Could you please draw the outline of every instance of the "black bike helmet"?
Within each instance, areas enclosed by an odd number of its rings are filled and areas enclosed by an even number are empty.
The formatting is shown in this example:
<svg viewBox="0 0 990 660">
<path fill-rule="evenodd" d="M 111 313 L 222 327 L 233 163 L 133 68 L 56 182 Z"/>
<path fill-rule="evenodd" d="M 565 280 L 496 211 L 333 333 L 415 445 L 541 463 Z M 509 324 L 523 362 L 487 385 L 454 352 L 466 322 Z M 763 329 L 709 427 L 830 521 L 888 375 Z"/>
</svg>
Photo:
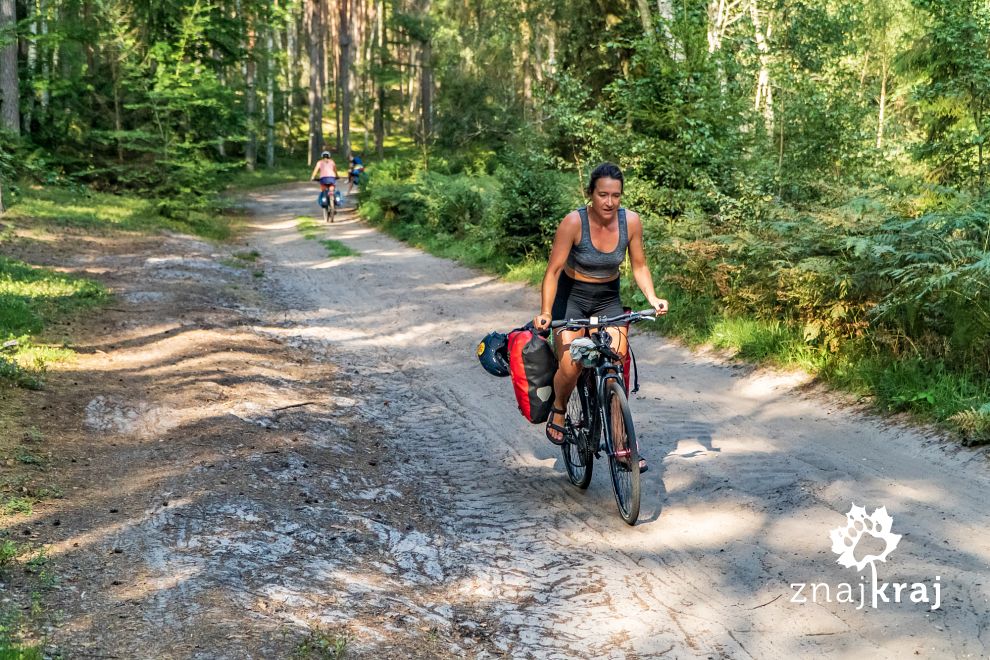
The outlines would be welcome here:
<svg viewBox="0 0 990 660">
<path fill-rule="evenodd" d="M 507 335 L 492 330 L 478 345 L 477 354 L 483 368 L 494 376 L 505 377 L 510 375 L 507 348 Z"/>
</svg>

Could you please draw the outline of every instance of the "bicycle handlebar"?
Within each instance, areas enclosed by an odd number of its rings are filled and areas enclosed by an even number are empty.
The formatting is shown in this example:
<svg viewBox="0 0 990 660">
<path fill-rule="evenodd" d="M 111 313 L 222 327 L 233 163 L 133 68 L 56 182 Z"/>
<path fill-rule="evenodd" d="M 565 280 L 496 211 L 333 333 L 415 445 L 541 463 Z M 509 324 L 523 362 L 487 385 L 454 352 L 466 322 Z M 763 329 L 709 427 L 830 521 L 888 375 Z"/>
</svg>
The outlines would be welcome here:
<svg viewBox="0 0 990 660">
<path fill-rule="evenodd" d="M 550 325 L 551 329 L 566 327 L 585 328 L 590 328 L 622 325 L 628 322 L 635 322 L 641 320 L 650 320 L 655 321 L 657 317 L 657 313 L 655 309 L 651 308 L 640 311 L 633 311 L 627 312 L 615 317 L 609 318 L 604 316 L 584 319 L 575 319 L 552 321 Z"/>
</svg>

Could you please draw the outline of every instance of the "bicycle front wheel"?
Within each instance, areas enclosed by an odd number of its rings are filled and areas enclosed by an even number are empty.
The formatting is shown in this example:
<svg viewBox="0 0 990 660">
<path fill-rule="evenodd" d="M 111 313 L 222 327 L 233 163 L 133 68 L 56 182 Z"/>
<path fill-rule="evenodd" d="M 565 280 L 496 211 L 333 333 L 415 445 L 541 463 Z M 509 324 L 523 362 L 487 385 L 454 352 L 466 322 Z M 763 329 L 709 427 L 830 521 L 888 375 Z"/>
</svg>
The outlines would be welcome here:
<svg viewBox="0 0 990 660">
<path fill-rule="evenodd" d="M 571 483 L 582 489 L 587 489 L 592 477 L 594 454 L 594 446 L 597 442 L 597 438 L 593 438 L 593 426 L 586 378 L 582 376 L 572 392 L 566 408 L 564 443 L 561 447 L 566 470 Z"/>
<path fill-rule="evenodd" d="M 627 524 L 633 525 L 638 518 L 640 507 L 640 460 L 632 418 L 624 391 L 620 384 L 613 380 L 609 382 L 605 390 L 604 411 L 606 439 L 612 484 L 620 515 Z"/>
</svg>

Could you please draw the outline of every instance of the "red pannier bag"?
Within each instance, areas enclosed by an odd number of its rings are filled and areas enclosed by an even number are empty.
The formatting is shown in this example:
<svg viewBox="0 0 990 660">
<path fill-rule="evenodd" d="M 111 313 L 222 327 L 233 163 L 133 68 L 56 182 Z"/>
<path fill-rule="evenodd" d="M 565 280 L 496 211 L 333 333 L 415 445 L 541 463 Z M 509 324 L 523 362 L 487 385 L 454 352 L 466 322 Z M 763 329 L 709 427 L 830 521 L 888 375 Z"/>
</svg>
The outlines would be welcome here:
<svg viewBox="0 0 990 660">
<path fill-rule="evenodd" d="M 536 332 L 531 322 L 522 328 L 512 331 L 508 336 L 508 349 L 510 374 L 519 410 L 526 419 L 535 424 L 546 422 L 553 404 L 553 380 L 557 367 L 557 361 L 552 348 L 547 339 Z"/>
</svg>

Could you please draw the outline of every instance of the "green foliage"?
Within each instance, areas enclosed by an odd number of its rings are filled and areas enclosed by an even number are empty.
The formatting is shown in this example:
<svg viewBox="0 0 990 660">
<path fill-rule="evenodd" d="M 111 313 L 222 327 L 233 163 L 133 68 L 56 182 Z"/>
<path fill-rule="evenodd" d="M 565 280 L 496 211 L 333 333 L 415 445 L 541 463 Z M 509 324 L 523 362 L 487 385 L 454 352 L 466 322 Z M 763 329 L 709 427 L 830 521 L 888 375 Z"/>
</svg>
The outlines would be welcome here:
<svg viewBox="0 0 990 660">
<path fill-rule="evenodd" d="M 976 186 L 982 194 L 986 169 L 984 147 L 990 126 L 990 61 L 985 55 L 990 45 L 990 6 L 979 0 L 959 0 L 947 3 L 934 0 L 914 0 L 914 4 L 928 13 L 930 18 L 927 30 L 901 59 L 902 67 L 922 79 L 915 92 L 926 130 L 925 141 L 915 149 L 917 156 L 930 164 L 929 177 L 932 181 Z"/>
<path fill-rule="evenodd" d="M 488 206 L 491 202 L 492 181 L 460 176 L 449 176 L 432 174 L 425 178 L 425 224 L 430 230 L 459 237 L 465 236 L 473 227 L 481 224 L 489 212 Z"/>
<path fill-rule="evenodd" d="M 23 262 L 0 256 L 0 343 L 10 343 L 0 356 L 0 378 L 31 389 L 39 389 L 45 366 L 43 354 L 39 354 L 27 336 L 40 333 L 47 322 L 61 317 L 76 310 L 100 304 L 108 297 L 103 287 L 89 280 L 69 276 L 50 270 L 33 267 Z"/>
<path fill-rule="evenodd" d="M 33 503 L 31 499 L 20 497 L 15 497 L 4 495 L 0 495 L 0 516 L 6 516 L 23 514 L 27 515 L 31 514 L 33 507 Z M 2 565 L 2 557 L 0 557 L 0 565 Z M 0 556 L 4 553 L 0 550 Z"/>
<path fill-rule="evenodd" d="M 566 190 L 566 178 L 558 173 L 541 167 L 538 162 L 520 161 L 519 169 L 501 171 L 499 176 L 502 186 L 496 208 L 496 225 L 501 235 L 500 244 L 502 251 L 511 258 L 522 258 L 527 256 L 548 254 L 556 228 L 563 216 L 573 208 L 567 205 Z"/>
</svg>

